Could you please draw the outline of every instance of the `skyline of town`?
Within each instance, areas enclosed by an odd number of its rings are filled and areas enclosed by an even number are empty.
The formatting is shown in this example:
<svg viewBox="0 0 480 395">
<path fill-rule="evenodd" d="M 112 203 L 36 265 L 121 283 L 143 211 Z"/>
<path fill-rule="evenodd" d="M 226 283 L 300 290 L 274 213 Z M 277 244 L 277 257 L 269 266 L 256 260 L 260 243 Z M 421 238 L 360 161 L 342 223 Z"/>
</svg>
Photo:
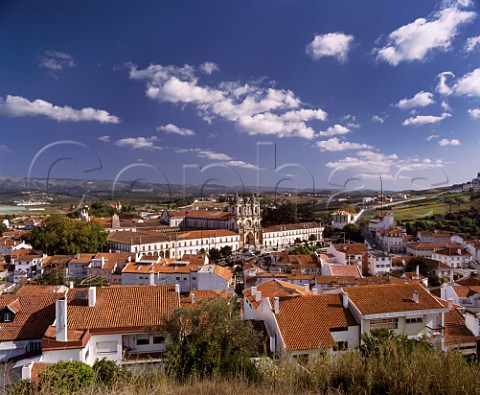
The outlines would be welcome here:
<svg viewBox="0 0 480 395">
<path fill-rule="evenodd" d="M 152 182 L 182 184 L 215 179 L 217 184 L 238 184 L 311 188 L 379 189 L 381 175 L 385 190 L 418 189 L 455 184 L 475 177 L 478 167 L 474 160 L 479 142 L 476 132 L 480 121 L 480 30 L 478 23 L 478 2 L 465 0 L 390 3 L 378 2 L 276 2 L 234 1 L 226 3 L 212 0 L 198 5 L 190 2 L 160 3 L 150 1 L 135 3 L 89 2 L 67 7 L 58 1 L 17 3 L 8 1 L 1 5 L 0 42 L 4 51 L 0 66 L 0 126 L 3 138 L 0 147 L 1 175 L 87 179 L 145 179 Z"/>
</svg>

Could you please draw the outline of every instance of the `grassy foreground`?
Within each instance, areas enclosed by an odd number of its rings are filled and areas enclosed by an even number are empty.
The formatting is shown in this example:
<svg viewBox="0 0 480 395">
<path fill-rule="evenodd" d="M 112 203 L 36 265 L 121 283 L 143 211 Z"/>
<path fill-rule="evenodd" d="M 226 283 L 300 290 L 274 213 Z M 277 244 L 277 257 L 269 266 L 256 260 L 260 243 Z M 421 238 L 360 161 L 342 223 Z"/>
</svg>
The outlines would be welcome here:
<svg viewBox="0 0 480 395">
<path fill-rule="evenodd" d="M 135 373 L 127 378 L 121 378 L 108 386 L 95 381 L 74 393 L 82 395 L 121 395 L 134 394 L 138 395 L 169 394 L 176 395 L 205 394 L 231 395 L 246 394 L 252 395 L 269 394 L 289 395 L 326 394 L 480 394 L 480 366 L 475 362 L 468 361 L 457 352 L 443 353 L 435 350 L 421 342 L 400 342 L 396 340 L 389 340 L 382 343 L 372 343 L 365 349 L 336 356 L 318 354 L 303 363 L 287 358 L 274 362 L 266 360 L 258 364 L 258 375 L 250 380 L 240 374 L 233 377 L 188 378 L 181 383 L 163 373 L 150 369 Z M 15 394 L 36 394 L 71 393 L 68 388 L 57 388 L 54 382 L 46 382 L 40 389 L 26 386 L 16 388 Z"/>
</svg>

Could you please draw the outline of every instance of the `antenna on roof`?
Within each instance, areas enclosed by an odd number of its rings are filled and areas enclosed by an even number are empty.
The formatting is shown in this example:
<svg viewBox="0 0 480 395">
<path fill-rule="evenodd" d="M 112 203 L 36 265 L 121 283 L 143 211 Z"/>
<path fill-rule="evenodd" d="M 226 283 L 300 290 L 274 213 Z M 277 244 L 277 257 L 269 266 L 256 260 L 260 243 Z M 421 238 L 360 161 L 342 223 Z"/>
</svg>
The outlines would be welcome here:
<svg viewBox="0 0 480 395">
<path fill-rule="evenodd" d="M 383 182 L 382 177 L 380 172 L 378 172 L 380 179 L 380 185 L 381 189 L 380 194 L 380 202 L 381 210 L 380 214 L 383 215 Z"/>
</svg>

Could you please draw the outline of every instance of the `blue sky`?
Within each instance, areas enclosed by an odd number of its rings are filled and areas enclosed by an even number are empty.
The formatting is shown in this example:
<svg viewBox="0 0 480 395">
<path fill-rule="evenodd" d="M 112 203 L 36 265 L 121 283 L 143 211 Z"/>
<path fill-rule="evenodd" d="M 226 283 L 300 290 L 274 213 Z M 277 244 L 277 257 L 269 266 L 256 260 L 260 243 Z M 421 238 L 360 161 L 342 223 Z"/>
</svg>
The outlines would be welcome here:
<svg viewBox="0 0 480 395">
<path fill-rule="evenodd" d="M 272 0 L 186 1 L 7 1 L 0 2 L 0 173 L 5 175 L 111 179 L 145 179 L 158 182 L 278 185 L 305 188 L 379 188 L 379 172 L 387 189 L 413 189 L 463 182 L 474 177 L 480 169 L 480 10 L 478 1 L 295 1 Z"/>
</svg>

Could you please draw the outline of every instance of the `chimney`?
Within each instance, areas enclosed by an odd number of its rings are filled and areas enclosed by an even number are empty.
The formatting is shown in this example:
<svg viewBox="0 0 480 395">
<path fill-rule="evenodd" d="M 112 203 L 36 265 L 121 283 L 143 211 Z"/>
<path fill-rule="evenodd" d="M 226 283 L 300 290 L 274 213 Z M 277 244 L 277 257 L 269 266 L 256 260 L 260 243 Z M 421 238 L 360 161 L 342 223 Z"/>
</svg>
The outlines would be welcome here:
<svg viewBox="0 0 480 395">
<path fill-rule="evenodd" d="M 456 251 L 458 251 L 458 255 L 462 255 L 462 251 L 461 248 L 457 248 L 459 249 Z"/>
<path fill-rule="evenodd" d="M 449 310 L 453 309 L 453 298 L 448 298 L 448 308 Z"/>
<path fill-rule="evenodd" d="M 313 287 L 312 290 L 313 295 L 318 295 L 318 288 Z"/>
<path fill-rule="evenodd" d="M 178 299 L 178 305 L 180 308 L 180 286 L 179 284 L 175 284 L 175 292 L 177 293 Z"/>
<path fill-rule="evenodd" d="M 88 307 L 94 307 L 96 303 L 96 287 L 90 287 L 88 291 Z"/>
<path fill-rule="evenodd" d="M 279 314 L 280 307 L 279 302 L 279 297 L 274 297 L 274 314 Z"/>
<path fill-rule="evenodd" d="M 257 291 L 255 295 L 255 301 L 259 302 L 259 300 L 260 302 L 262 297 L 262 293 L 261 291 Z"/>
<path fill-rule="evenodd" d="M 343 307 L 347 309 L 349 306 L 349 298 L 348 293 L 344 292 L 342 294 L 342 299 Z"/>
<path fill-rule="evenodd" d="M 105 259 L 102 255 L 101 260 L 101 267 L 104 268 L 105 263 Z"/>
<path fill-rule="evenodd" d="M 305 292 L 309 292 L 310 290 L 309 284 L 304 284 L 304 288 Z"/>
<path fill-rule="evenodd" d="M 55 308 L 56 326 L 56 340 L 65 342 L 68 340 L 67 331 L 67 294 L 64 296 L 56 300 Z"/>
<path fill-rule="evenodd" d="M 72 289 L 74 288 L 74 283 L 75 282 L 71 281 L 69 283 L 69 288 Z"/>
<path fill-rule="evenodd" d="M 155 284 L 155 274 L 153 270 L 149 272 L 149 284 L 150 286 L 154 286 Z"/>
<path fill-rule="evenodd" d="M 194 304 L 195 304 L 196 296 L 195 298 L 195 293 L 192 292 L 191 295 L 191 303 Z"/>
<path fill-rule="evenodd" d="M 419 296 L 418 291 L 414 290 L 413 293 L 413 294 L 412 298 L 414 302 L 418 304 L 419 302 Z"/>
<path fill-rule="evenodd" d="M 416 276 L 418 280 L 420 277 L 419 266 L 417 263 L 416 268 Z"/>
<path fill-rule="evenodd" d="M 251 295 L 254 296 L 256 295 L 257 288 L 256 286 L 252 286 L 251 289 Z"/>
</svg>

